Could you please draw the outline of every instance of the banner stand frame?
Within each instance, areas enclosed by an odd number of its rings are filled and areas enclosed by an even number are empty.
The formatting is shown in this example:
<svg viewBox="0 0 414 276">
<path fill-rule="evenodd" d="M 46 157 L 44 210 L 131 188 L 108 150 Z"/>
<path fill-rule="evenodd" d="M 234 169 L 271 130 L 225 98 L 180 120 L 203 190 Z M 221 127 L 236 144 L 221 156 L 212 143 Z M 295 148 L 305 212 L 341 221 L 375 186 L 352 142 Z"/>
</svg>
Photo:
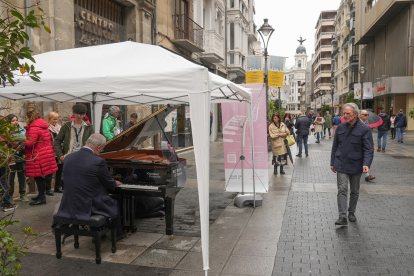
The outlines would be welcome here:
<svg viewBox="0 0 414 276">
<path fill-rule="evenodd" d="M 249 204 L 253 204 L 253 208 L 256 208 L 256 206 L 262 206 L 263 198 L 255 193 L 253 194 L 245 194 L 244 191 L 244 165 L 245 157 L 243 154 L 244 140 L 243 135 L 243 131 L 244 123 L 240 122 L 239 126 L 241 129 L 240 133 L 241 137 L 241 155 L 239 158 L 239 162 L 236 164 L 235 169 L 240 161 L 241 161 L 242 187 L 242 193 L 237 195 L 234 200 L 234 205 L 238 207 L 238 208 L 242 208 L 246 205 Z M 231 174 L 230 177 L 231 179 Z"/>
</svg>

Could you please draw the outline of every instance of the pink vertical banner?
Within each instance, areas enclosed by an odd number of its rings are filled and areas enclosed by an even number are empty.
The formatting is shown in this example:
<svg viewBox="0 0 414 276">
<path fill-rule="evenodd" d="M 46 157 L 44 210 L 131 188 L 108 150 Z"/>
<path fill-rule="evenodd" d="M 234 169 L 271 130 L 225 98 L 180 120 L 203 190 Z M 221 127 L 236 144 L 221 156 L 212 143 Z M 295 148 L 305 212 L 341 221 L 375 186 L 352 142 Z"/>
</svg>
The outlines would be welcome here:
<svg viewBox="0 0 414 276">
<path fill-rule="evenodd" d="M 242 192 L 242 171 L 243 173 L 244 192 L 253 193 L 253 173 L 252 150 L 250 130 L 251 126 L 248 116 L 248 111 L 249 105 L 246 103 L 233 102 L 235 103 L 222 103 L 223 140 L 225 171 L 226 186 L 225 190 L 231 192 Z M 256 192 L 265 194 L 268 190 L 268 184 L 269 180 L 268 175 L 267 131 L 266 116 L 266 89 L 265 84 L 244 84 L 240 86 L 252 89 L 252 111 L 255 161 L 255 182 Z M 244 158 L 240 158 L 243 154 Z"/>
</svg>

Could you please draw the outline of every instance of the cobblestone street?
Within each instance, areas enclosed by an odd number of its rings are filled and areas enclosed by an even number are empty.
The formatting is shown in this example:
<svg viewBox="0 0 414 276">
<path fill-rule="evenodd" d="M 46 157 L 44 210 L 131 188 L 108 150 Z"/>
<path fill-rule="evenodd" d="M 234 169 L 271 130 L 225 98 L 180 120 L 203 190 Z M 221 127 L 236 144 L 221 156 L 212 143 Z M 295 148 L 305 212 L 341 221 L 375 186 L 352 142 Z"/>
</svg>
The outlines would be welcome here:
<svg viewBox="0 0 414 276">
<path fill-rule="evenodd" d="M 309 157 L 296 158 L 294 167 L 290 164 L 284 168 L 288 174 L 273 176 L 269 163 L 270 186 L 269 193 L 264 194 L 263 206 L 254 209 L 250 206 L 240 209 L 232 205 L 235 194 L 224 192 L 224 179 L 222 142 L 211 143 L 210 174 L 210 276 L 257 275 L 414 275 L 414 229 L 414 186 L 411 175 L 414 170 L 414 133 L 409 133 L 401 145 L 394 140 L 389 141 L 385 153 L 375 152 L 371 173 L 377 178 L 369 183 L 362 180 L 361 192 L 356 214 L 358 222 L 350 223 L 348 227 L 335 227 L 334 222 L 338 218 L 336 200 L 336 175 L 330 171 L 329 162 L 332 139 L 322 139 L 320 144 L 315 144 L 315 138 L 310 136 Z M 80 249 L 73 249 L 73 239 L 69 238 L 63 248 L 63 259 L 57 260 L 55 256 L 55 245 L 50 229 L 53 208 L 61 196 L 48 197 L 48 205 L 32 207 L 21 201 L 14 217 L 22 222 L 12 227 L 15 238 L 22 240 L 18 230 L 31 225 L 39 236 L 32 239 L 28 246 L 30 254 L 23 258 L 22 275 L 203 275 L 202 266 L 197 187 L 193 151 L 179 154 L 188 160 L 188 177 L 186 185 L 177 195 L 175 214 L 175 238 L 172 242 L 164 233 L 164 218 L 137 220 L 139 231 L 117 244 L 118 252 L 111 255 L 109 240 L 105 241 L 102 247 L 103 262 L 100 266 L 94 263 L 94 247 L 88 238 L 80 238 Z M 297 154 L 294 145 L 291 154 Z"/>
</svg>

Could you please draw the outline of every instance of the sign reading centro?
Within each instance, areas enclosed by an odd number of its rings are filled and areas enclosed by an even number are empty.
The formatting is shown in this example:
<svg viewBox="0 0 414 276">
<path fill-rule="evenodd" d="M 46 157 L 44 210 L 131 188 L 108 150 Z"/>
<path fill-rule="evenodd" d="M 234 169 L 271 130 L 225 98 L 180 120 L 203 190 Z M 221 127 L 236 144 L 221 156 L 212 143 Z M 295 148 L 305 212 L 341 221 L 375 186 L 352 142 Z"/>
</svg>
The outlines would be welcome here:
<svg viewBox="0 0 414 276">
<path fill-rule="evenodd" d="M 82 9 L 79 13 L 80 18 L 77 22 L 77 26 L 81 29 L 88 32 L 104 37 L 109 40 L 117 42 L 120 40 L 117 34 L 111 33 L 114 27 L 113 23 L 109 22 L 108 21 L 88 12 Z M 85 35 L 82 36 L 81 41 L 85 40 Z"/>
</svg>

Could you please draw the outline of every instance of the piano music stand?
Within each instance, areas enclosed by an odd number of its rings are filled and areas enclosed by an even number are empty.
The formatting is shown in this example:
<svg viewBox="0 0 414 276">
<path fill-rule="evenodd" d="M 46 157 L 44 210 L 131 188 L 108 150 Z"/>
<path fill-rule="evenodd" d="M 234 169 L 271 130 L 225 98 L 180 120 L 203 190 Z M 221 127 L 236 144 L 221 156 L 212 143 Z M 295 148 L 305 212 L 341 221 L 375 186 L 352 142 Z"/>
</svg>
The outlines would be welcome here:
<svg viewBox="0 0 414 276">
<path fill-rule="evenodd" d="M 234 171 L 239 163 L 240 161 L 241 163 L 241 168 L 242 192 L 235 197 L 234 201 L 234 205 L 242 209 L 245 205 L 249 204 L 253 204 L 253 208 L 256 208 L 256 206 L 261 206 L 262 204 L 263 199 L 260 195 L 256 195 L 255 189 L 255 185 L 254 176 L 253 179 L 253 194 L 245 194 L 244 189 L 244 162 L 246 162 L 252 169 L 252 166 L 245 160 L 245 156 L 243 154 L 244 139 L 243 130 L 244 126 L 244 122 L 240 122 L 239 124 L 241 137 L 241 154 L 238 161 L 230 175 L 228 182 L 229 182 Z"/>
</svg>

